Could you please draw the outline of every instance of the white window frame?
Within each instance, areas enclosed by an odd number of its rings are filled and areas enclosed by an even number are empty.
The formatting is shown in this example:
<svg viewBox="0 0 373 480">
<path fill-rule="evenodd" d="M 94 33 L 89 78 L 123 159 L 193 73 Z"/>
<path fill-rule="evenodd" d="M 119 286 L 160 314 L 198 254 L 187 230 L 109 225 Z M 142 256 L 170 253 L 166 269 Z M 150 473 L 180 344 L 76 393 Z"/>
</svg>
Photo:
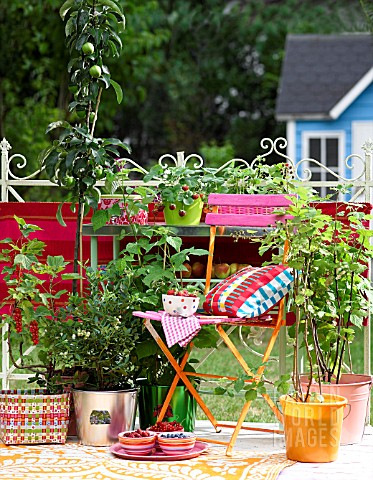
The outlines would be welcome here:
<svg viewBox="0 0 373 480">
<path fill-rule="evenodd" d="M 301 136 L 302 144 L 302 158 L 310 158 L 309 143 L 310 139 L 317 139 L 321 140 L 321 158 L 316 160 L 320 162 L 322 166 L 312 162 L 304 162 L 304 168 L 308 169 L 312 174 L 318 172 L 320 175 L 319 185 L 321 198 L 325 196 L 327 192 L 327 179 L 328 169 L 335 173 L 336 177 L 332 179 L 337 182 L 339 176 L 345 177 L 347 173 L 343 170 L 345 166 L 343 160 L 345 157 L 345 142 L 346 134 L 344 131 L 328 130 L 316 130 L 312 131 L 303 131 Z M 338 140 L 337 166 L 331 166 L 325 165 L 325 151 L 326 139 L 330 139 L 330 138 Z M 310 181 L 313 180 L 311 175 Z"/>
</svg>

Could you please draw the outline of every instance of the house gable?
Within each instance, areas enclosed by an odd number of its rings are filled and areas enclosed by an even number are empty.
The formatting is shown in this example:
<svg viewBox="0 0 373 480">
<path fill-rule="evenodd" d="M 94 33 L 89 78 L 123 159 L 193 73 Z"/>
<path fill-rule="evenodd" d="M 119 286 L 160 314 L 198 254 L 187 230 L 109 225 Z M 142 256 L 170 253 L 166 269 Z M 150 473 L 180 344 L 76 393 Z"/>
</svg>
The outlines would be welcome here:
<svg viewBox="0 0 373 480">
<path fill-rule="evenodd" d="M 343 112 L 373 81 L 373 37 L 369 34 L 342 34 L 340 35 L 289 35 L 287 39 L 276 108 L 276 117 L 278 121 L 301 120 L 331 120 L 339 117 Z"/>
</svg>

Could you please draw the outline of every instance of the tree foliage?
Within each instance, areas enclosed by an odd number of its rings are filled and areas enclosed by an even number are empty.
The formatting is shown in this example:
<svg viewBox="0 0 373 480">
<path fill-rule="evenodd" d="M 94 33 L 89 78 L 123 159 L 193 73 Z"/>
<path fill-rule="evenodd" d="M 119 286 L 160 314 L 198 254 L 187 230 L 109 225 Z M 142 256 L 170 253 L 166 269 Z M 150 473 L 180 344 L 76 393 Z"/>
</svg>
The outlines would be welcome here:
<svg viewBox="0 0 373 480">
<path fill-rule="evenodd" d="M 257 154 L 259 141 L 263 136 L 275 137 L 284 133 L 284 127 L 275 121 L 274 110 L 286 35 L 290 33 L 334 33 L 346 31 L 369 31 L 369 15 L 365 15 L 368 2 L 344 0 L 243 0 L 239 1 L 215 0 L 198 1 L 168 0 L 119 0 L 119 4 L 125 7 L 127 22 L 126 31 L 117 34 L 124 47 L 122 56 L 107 61 L 107 68 L 123 87 L 124 97 L 122 104 L 118 106 L 114 89 L 105 96 L 96 128 L 98 135 L 126 139 L 132 146 L 133 158 L 145 165 L 164 153 L 179 150 L 200 152 L 202 146 L 223 147 L 223 151 L 233 149 L 235 155 L 250 159 Z M 74 120 L 75 111 L 68 112 L 68 104 L 75 99 L 68 89 L 67 63 L 69 54 L 64 42 L 64 31 L 58 12 L 63 2 L 59 0 L 14 0 L 0 4 L 1 44 L 5 45 L 0 70 L 0 133 L 8 138 L 14 150 L 34 159 L 45 145 L 44 126 L 54 120 Z"/>
</svg>

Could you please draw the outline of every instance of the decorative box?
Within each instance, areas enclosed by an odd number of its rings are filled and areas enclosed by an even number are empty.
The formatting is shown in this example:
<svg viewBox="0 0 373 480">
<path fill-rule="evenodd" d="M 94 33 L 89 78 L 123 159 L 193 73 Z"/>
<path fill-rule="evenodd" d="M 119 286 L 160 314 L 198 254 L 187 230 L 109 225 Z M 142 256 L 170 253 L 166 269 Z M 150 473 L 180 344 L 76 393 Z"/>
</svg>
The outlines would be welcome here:
<svg viewBox="0 0 373 480">
<path fill-rule="evenodd" d="M 18 444 L 49 443 L 65 443 L 69 424 L 70 394 L 67 393 L 52 395 L 43 394 L 44 390 L 40 389 L 32 390 L 4 390 L 0 391 L 0 440 L 7 445 Z"/>
</svg>

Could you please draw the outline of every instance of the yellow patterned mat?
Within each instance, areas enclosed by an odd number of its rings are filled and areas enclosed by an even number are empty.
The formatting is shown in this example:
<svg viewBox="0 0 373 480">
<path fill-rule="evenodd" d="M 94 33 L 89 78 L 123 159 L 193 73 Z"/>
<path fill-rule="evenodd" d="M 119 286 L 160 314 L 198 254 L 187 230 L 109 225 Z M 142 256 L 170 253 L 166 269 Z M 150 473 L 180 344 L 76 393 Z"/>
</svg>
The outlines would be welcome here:
<svg viewBox="0 0 373 480">
<path fill-rule="evenodd" d="M 135 479 L 178 480 L 255 480 L 275 480 L 282 469 L 295 463 L 287 460 L 285 454 L 268 454 L 255 452 L 241 451 L 234 452 L 233 457 L 226 457 L 223 449 L 211 448 L 205 453 L 193 459 L 175 462 L 139 462 L 121 459 L 113 456 L 106 447 L 89 447 L 71 443 L 64 445 L 33 445 L 7 446 L 0 443 L 0 479 L 13 480 L 43 480 L 47 479 L 54 480 L 106 480 L 119 479 L 124 480 Z"/>
</svg>

